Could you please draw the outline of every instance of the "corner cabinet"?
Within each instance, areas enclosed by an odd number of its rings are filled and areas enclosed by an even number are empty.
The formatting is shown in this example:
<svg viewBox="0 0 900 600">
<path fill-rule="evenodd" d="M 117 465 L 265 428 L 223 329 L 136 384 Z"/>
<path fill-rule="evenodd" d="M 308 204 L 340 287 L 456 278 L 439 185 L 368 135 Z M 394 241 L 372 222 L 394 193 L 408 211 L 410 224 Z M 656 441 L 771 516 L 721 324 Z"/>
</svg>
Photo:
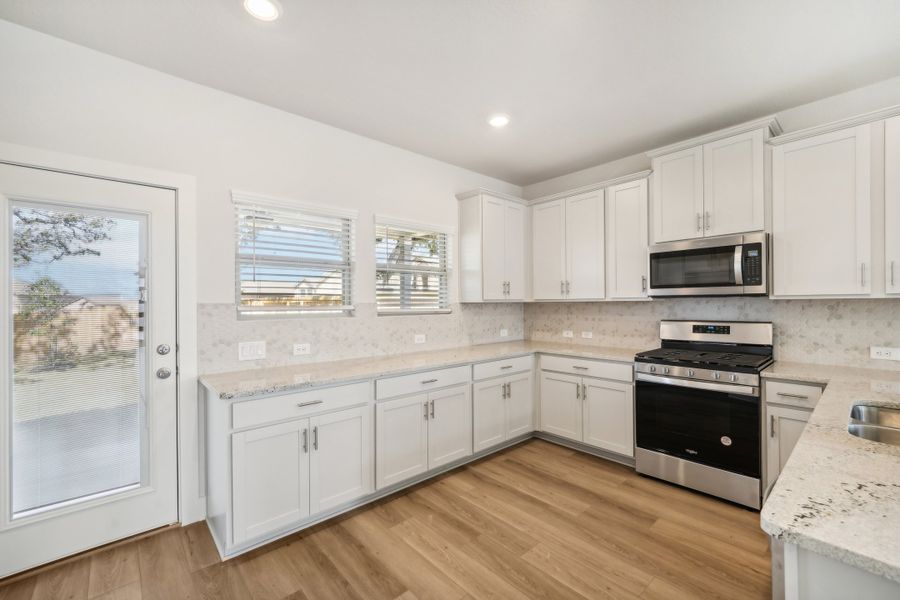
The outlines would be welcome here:
<svg viewBox="0 0 900 600">
<path fill-rule="evenodd" d="M 606 200 L 607 282 L 606 290 L 608 299 L 635 299 L 647 297 L 648 270 L 648 232 L 647 179 L 641 179 L 611 187 L 606 189 Z"/>
<path fill-rule="evenodd" d="M 870 173 L 870 125 L 855 127 L 775 145 L 772 152 L 772 180 L 773 295 L 779 297 L 835 296 L 868 296 L 872 291 L 872 257 Z"/>
<path fill-rule="evenodd" d="M 604 191 L 600 189 L 532 206 L 532 293 L 534 300 L 580 300 L 601 299 L 605 296 L 604 265 L 604 239 L 605 235 L 604 214 Z"/>
<path fill-rule="evenodd" d="M 894 295 L 900 294 L 900 115 L 885 120 L 885 222 L 884 226 L 885 236 L 885 289 L 887 294 Z"/>
<path fill-rule="evenodd" d="M 528 208 L 521 200 L 482 190 L 458 195 L 459 202 L 460 290 L 461 302 L 506 301 L 524 301 L 527 293 L 526 270 L 526 239 Z"/>
<path fill-rule="evenodd" d="M 767 380 L 764 384 L 765 412 L 765 440 L 766 462 L 764 495 L 768 495 L 799 439 L 823 391 L 822 387 L 817 384 Z"/>
<path fill-rule="evenodd" d="M 765 142 L 772 132 L 780 132 L 780 128 L 773 116 L 726 130 L 649 152 L 652 159 L 652 230 L 654 243 L 698 238 L 761 230 L 765 228 Z"/>
</svg>

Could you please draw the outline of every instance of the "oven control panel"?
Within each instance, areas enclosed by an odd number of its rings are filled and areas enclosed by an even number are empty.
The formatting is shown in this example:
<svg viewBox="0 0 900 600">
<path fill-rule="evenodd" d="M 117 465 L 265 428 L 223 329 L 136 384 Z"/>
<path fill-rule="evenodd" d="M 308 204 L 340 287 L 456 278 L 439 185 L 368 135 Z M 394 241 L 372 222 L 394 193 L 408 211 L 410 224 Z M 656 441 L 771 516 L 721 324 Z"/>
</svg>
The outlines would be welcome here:
<svg viewBox="0 0 900 600">
<path fill-rule="evenodd" d="M 730 335 L 731 331 L 731 325 L 709 324 L 694 324 L 692 327 L 692 332 L 696 334 L 707 334 Z"/>
<path fill-rule="evenodd" d="M 762 244 L 758 243 L 746 244 L 742 246 L 742 263 L 743 285 L 750 286 L 762 285 L 763 281 L 763 270 L 764 266 L 762 263 L 763 259 Z"/>
</svg>

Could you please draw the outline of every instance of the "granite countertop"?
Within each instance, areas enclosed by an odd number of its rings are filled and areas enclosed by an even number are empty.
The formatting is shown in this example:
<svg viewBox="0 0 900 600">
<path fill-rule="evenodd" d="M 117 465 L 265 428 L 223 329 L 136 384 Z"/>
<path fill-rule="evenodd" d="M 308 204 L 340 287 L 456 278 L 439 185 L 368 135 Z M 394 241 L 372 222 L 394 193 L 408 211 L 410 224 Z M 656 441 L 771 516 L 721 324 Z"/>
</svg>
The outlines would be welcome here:
<svg viewBox="0 0 900 600">
<path fill-rule="evenodd" d="M 201 375 L 200 383 L 213 390 L 222 400 L 243 399 L 268 394 L 287 391 L 296 391 L 312 387 L 337 384 L 403 374 L 434 368 L 443 368 L 496 359 L 508 358 L 536 353 L 557 354 L 578 357 L 623 362 L 632 362 L 635 354 L 641 350 L 548 342 L 528 341 L 516 341 L 501 343 L 476 345 L 422 352 L 324 362 L 314 362 L 271 368 L 246 370 L 215 374 Z"/>
<path fill-rule="evenodd" d="M 784 541 L 888 578 L 900 583 L 900 447 L 861 439 L 849 434 L 847 429 L 851 407 L 856 404 L 870 404 L 900 408 L 900 372 L 858 368 L 785 362 L 777 362 L 763 373 L 764 378 L 823 383 L 827 386 L 798 442 L 761 511 L 761 524 L 764 531 Z"/>
</svg>

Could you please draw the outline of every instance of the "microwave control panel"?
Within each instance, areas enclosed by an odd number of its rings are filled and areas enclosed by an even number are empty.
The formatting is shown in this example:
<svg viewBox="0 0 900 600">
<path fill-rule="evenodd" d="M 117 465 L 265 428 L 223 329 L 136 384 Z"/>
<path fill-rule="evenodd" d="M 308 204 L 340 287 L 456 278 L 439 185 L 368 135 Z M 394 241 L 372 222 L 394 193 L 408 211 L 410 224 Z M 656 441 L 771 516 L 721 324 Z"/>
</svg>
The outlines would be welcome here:
<svg viewBox="0 0 900 600">
<path fill-rule="evenodd" d="M 743 284 L 746 286 L 763 285 L 763 259 L 762 244 L 758 243 L 753 244 L 746 244 L 743 246 L 742 261 Z"/>
</svg>

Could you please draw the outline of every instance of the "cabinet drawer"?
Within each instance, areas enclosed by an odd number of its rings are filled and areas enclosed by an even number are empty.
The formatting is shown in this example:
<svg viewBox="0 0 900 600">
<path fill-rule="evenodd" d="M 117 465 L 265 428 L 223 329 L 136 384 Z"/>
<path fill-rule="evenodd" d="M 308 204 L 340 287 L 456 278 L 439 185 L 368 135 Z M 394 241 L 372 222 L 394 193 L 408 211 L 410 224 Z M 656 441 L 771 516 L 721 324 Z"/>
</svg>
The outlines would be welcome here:
<svg viewBox="0 0 900 600">
<path fill-rule="evenodd" d="M 541 360 L 541 369 L 586 376 L 632 382 L 633 363 L 626 363 L 610 362 L 548 355 L 542 355 Z"/>
<path fill-rule="evenodd" d="M 232 425 L 235 430 L 276 421 L 305 416 L 316 413 L 366 403 L 370 398 L 370 382 L 362 382 L 354 384 L 275 396 L 265 398 L 234 403 L 232 409 Z"/>
<path fill-rule="evenodd" d="M 379 379 L 376 383 L 376 399 L 380 400 L 444 387 L 470 381 L 470 366 L 466 365 L 457 367 L 423 372 L 408 375 Z"/>
<path fill-rule="evenodd" d="M 532 356 L 528 355 L 514 358 L 483 363 L 473 365 L 473 379 L 477 381 L 503 375 L 531 370 L 533 360 Z"/>
<path fill-rule="evenodd" d="M 815 407 L 822 393 L 823 388 L 817 385 L 785 382 L 779 381 L 765 381 L 765 398 L 767 403 L 772 404 L 779 404 L 804 408 L 811 409 Z"/>
</svg>

